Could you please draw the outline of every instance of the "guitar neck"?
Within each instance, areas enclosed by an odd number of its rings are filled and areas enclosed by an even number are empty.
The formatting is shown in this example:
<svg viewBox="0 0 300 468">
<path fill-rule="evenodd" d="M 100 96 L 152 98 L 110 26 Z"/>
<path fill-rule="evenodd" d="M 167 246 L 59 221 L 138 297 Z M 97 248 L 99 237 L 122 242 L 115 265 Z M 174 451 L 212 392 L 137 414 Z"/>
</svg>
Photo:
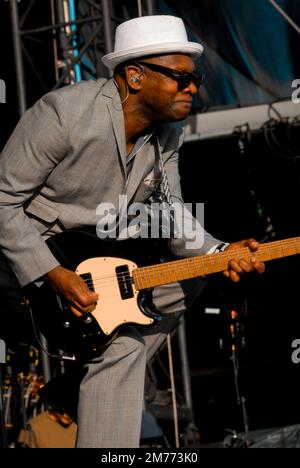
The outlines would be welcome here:
<svg viewBox="0 0 300 468">
<path fill-rule="evenodd" d="M 133 271 L 133 279 L 136 289 L 140 290 L 194 278 L 220 272 L 227 270 L 228 262 L 234 258 L 238 260 L 243 259 L 250 261 L 253 256 L 258 260 L 265 262 L 290 256 L 300 254 L 300 237 L 297 237 L 289 239 L 262 244 L 254 255 L 249 248 L 245 247 L 240 249 L 225 251 L 221 253 L 193 257 L 140 268 Z"/>
</svg>

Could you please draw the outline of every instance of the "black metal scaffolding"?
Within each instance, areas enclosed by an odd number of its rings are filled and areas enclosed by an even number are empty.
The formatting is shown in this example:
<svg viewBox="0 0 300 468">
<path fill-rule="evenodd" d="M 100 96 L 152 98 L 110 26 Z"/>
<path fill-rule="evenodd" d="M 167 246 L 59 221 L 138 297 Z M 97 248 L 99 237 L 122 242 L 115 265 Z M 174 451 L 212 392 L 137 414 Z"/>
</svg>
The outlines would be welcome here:
<svg viewBox="0 0 300 468">
<path fill-rule="evenodd" d="M 156 10 L 156 0 L 140 0 L 136 2 L 125 0 L 121 2 L 117 0 L 77 0 L 47 0 L 43 2 L 32 0 L 26 5 L 16 0 L 9 0 L 11 17 L 16 76 L 19 113 L 21 117 L 27 107 L 27 86 L 24 62 L 28 63 L 40 81 L 43 92 L 58 88 L 66 84 L 71 84 L 82 79 L 89 79 L 107 76 L 109 72 L 105 69 L 100 58 L 113 50 L 113 36 L 115 27 L 122 22 L 138 15 L 140 8 L 143 14 L 154 14 Z M 28 40 L 47 44 L 49 48 L 45 51 L 53 65 L 54 82 L 52 88 L 45 85 L 43 70 L 39 70 L 27 45 Z M 42 8 L 44 13 L 48 8 L 48 21 L 46 25 L 36 23 Z M 28 23 L 34 17 L 36 26 L 30 27 Z"/>
</svg>

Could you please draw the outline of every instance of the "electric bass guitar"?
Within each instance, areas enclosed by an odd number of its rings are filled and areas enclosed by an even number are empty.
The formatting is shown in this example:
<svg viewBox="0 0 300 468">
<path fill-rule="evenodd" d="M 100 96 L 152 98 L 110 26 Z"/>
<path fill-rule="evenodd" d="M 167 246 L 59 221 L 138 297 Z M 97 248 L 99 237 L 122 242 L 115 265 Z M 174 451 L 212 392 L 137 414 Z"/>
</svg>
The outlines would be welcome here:
<svg viewBox="0 0 300 468">
<path fill-rule="evenodd" d="M 164 285 L 225 271 L 231 258 L 250 260 L 253 256 L 249 248 L 242 248 L 237 250 L 177 260 L 165 261 L 164 252 L 155 241 L 143 239 L 130 239 L 122 241 L 102 241 L 94 234 L 78 231 L 67 231 L 50 238 L 47 242 L 52 252 L 63 266 L 74 271 L 82 277 L 89 288 L 100 295 L 96 308 L 92 313 L 77 318 L 71 311 L 66 303 L 56 295 L 50 284 L 46 282 L 40 287 L 32 285 L 25 292 L 30 302 L 35 326 L 43 333 L 48 340 L 66 353 L 82 359 L 89 359 L 98 354 L 104 346 L 108 345 L 122 326 L 132 324 L 142 326 L 155 325 L 162 318 L 151 302 L 153 288 Z M 289 256 L 300 254 L 300 237 L 262 244 L 255 254 L 256 258 L 264 262 Z"/>
</svg>

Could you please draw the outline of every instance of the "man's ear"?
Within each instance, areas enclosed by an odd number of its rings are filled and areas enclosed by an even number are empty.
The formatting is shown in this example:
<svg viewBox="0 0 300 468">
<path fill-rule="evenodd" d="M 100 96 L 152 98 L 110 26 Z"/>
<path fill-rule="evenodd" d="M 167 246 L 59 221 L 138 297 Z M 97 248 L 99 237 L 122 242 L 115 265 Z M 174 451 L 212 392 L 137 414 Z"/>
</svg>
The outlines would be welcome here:
<svg viewBox="0 0 300 468">
<path fill-rule="evenodd" d="M 130 88 L 134 90 L 139 90 L 141 87 L 141 83 L 142 79 L 143 71 L 138 65 L 132 64 L 128 64 L 125 69 L 125 76 L 126 74 L 127 83 Z"/>
</svg>

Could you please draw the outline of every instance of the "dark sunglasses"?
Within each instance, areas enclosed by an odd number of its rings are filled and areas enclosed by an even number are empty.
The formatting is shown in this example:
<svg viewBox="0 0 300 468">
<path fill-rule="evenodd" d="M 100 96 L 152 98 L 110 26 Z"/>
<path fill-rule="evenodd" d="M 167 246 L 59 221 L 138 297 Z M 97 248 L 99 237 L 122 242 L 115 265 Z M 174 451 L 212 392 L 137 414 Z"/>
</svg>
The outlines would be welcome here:
<svg viewBox="0 0 300 468">
<path fill-rule="evenodd" d="M 188 87 L 192 82 L 198 89 L 202 85 L 205 77 L 197 72 L 188 73 L 190 72 L 184 72 L 176 70 L 155 64 L 150 63 L 141 61 L 138 61 L 137 63 L 150 69 L 150 70 L 159 72 L 169 77 L 178 82 L 179 90 L 182 90 Z"/>
</svg>

